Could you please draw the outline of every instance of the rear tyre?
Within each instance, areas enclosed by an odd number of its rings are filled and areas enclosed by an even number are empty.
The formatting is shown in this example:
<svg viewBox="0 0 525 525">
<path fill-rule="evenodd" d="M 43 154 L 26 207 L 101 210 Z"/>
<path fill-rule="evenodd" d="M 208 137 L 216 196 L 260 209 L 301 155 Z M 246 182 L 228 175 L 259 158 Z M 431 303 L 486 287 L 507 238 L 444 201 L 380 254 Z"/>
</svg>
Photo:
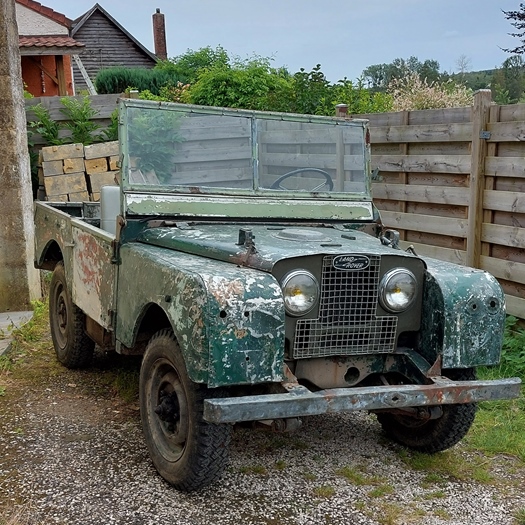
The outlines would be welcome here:
<svg viewBox="0 0 525 525">
<path fill-rule="evenodd" d="M 73 302 L 67 286 L 63 262 L 59 262 L 56 266 L 51 279 L 49 301 L 49 315 L 51 335 L 57 357 L 60 363 L 71 369 L 87 367 L 92 360 L 95 344 L 85 333 L 85 315 Z"/>
<path fill-rule="evenodd" d="M 149 342 L 142 363 L 140 375 L 140 406 L 143 429 L 147 446 L 154 465 L 161 476 L 176 488 L 183 491 L 192 491 L 210 484 L 219 478 L 227 465 L 232 426 L 206 423 L 203 418 L 204 399 L 212 396 L 214 392 L 204 386 L 193 382 L 189 379 L 184 361 L 177 342 L 171 330 L 160 330 Z"/>
<path fill-rule="evenodd" d="M 420 452 L 432 454 L 443 451 L 457 444 L 468 432 L 474 421 L 477 408 L 475 403 L 469 404 L 442 405 L 442 416 L 436 419 L 424 420 L 409 416 L 385 413 L 377 413 L 377 418 L 385 433 L 393 440 L 407 447 Z M 452 370 L 444 374 L 452 380 L 475 380 L 476 376 L 474 368 L 463 370 Z"/>
</svg>

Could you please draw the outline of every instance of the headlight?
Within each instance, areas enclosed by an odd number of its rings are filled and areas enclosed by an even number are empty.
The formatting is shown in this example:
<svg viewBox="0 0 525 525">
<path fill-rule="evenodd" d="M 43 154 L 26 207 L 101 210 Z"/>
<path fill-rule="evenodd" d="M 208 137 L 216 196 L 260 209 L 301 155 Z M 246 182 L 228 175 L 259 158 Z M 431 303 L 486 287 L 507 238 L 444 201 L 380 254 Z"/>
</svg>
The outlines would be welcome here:
<svg viewBox="0 0 525 525">
<path fill-rule="evenodd" d="M 281 283 L 286 311 L 293 316 L 298 316 L 306 314 L 316 305 L 319 294 L 319 289 L 317 281 L 312 274 L 304 270 L 295 270 L 285 275 Z"/>
<path fill-rule="evenodd" d="M 379 298 L 381 306 L 386 310 L 390 312 L 397 313 L 407 310 L 413 303 L 417 294 L 417 284 L 415 276 L 409 270 L 401 268 L 395 268 L 387 272 L 383 277 L 380 284 L 380 294 Z"/>
</svg>

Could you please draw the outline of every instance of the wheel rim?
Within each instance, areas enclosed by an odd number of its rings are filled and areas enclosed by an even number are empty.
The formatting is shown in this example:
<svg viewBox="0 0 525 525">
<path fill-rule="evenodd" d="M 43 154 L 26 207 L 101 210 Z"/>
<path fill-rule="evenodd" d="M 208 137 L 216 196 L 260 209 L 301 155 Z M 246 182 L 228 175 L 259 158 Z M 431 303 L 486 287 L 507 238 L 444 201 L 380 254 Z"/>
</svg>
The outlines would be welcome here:
<svg viewBox="0 0 525 525">
<path fill-rule="evenodd" d="M 184 452 L 188 438 L 188 407 L 186 394 L 178 372 L 171 362 L 166 359 L 158 359 L 151 370 L 148 392 L 148 417 L 153 438 L 158 450 L 166 461 L 174 462 L 180 459 Z"/>
<path fill-rule="evenodd" d="M 53 323 L 55 337 L 59 347 L 64 348 L 67 344 L 68 308 L 66 294 L 66 292 L 63 286 L 58 286 L 56 292 L 56 297 L 54 313 L 55 312 Z"/>
</svg>

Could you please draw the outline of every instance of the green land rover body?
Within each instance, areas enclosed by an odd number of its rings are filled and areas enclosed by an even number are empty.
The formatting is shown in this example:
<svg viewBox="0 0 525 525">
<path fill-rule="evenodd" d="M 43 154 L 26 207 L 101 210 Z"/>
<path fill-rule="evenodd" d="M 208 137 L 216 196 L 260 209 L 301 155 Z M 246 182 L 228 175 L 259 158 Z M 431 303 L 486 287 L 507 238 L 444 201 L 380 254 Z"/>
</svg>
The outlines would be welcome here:
<svg viewBox="0 0 525 525">
<path fill-rule="evenodd" d="M 497 281 L 487 272 L 424 258 L 398 247 L 398 232 L 384 229 L 371 198 L 370 140 L 367 121 L 234 110 L 124 99 L 120 103 L 120 185 L 103 187 L 100 203 L 36 203 L 36 267 L 53 271 L 50 294 L 50 326 L 58 359 L 69 368 L 88 366 L 96 344 L 123 354 L 141 354 L 140 405 L 145 438 L 155 467 L 164 478 L 181 490 L 193 490 L 215 481 L 226 466 L 233 423 L 256 421 L 281 432 L 297 429 L 301 417 L 329 412 L 363 410 L 375 413 L 386 434 L 407 447 L 431 453 L 453 446 L 466 434 L 475 417 L 476 402 L 519 396 L 520 380 L 476 381 L 475 367 L 499 363 L 505 315 L 504 295 Z"/>
</svg>

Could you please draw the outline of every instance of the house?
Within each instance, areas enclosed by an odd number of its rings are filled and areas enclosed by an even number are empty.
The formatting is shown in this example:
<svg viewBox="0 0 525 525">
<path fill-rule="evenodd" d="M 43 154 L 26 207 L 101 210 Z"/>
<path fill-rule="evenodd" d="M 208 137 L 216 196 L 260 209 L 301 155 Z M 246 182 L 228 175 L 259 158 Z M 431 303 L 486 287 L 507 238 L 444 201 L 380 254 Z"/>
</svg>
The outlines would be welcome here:
<svg viewBox="0 0 525 525">
<path fill-rule="evenodd" d="M 33 0 L 16 0 L 15 4 L 18 29 L 22 71 L 22 77 L 28 92 L 37 97 L 58 95 L 62 96 L 74 94 L 74 89 L 71 65 L 71 56 L 81 53 L 85 46 L 70 36 L 70 26 L 72 21 L 65 16 Z"/>
<path fill-rule="evenodd" d="M 158 60 L 157 56 L 147 49 L 136 39 L 115 19 L 97 3 L 87 12 L 72 22 L 70 36 L 84 45 L 84 50 L 81 57 L 82 63 L 89 78 L 93 80 L 101 69 L 117 66 L 153 68 Z M 77 92 L 86 89 L 87 85 L 81 70 L 77 64 L 73 64 L 74 80 Z"/>
</svg>

